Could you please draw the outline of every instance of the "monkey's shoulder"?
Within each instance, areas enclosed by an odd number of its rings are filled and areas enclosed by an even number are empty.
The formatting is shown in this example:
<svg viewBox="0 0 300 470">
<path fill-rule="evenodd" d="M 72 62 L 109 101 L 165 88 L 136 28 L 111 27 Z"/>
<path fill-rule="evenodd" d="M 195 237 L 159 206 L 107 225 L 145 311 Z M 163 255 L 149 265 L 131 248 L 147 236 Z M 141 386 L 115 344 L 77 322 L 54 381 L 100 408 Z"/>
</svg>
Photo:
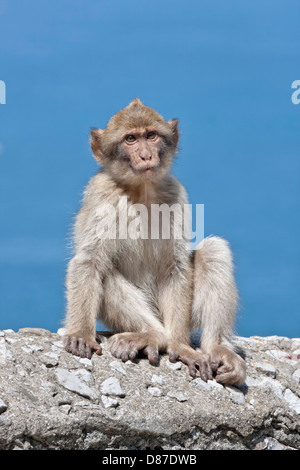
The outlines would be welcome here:
<svg viewBox="0 0 300 470">
<path fill-rule="evenodd" d="M 122 190 L 117 184 L 110 176 L 110 175 L 101 169 L 90 179 L 84 191 L 84 195 L 83 202 L 84 205 L 97 206 L 102 202 L 104 203 L 109 202 L 113 203 L 118 197 L 122 195 Z"/>
</svg>

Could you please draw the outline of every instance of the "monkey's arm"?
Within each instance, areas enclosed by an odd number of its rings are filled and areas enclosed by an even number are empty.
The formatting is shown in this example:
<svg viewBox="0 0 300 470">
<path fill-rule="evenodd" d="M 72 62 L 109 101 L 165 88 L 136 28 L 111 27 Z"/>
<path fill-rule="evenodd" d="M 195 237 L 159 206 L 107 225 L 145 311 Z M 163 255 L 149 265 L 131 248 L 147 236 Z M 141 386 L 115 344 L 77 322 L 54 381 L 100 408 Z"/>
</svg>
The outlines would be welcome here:
<svg viewBox="0 0 300 470">
<path fill-rule="evenodd" d="M 95 208 L 87 201 L 83 206 L 77 217 L 75 227 L 75 245 L 76 247 L 75 256 L 70 260 L 67 271 L 66 283 L 67 291 L 67 311 L 65 323 L 66 329 L 65 346 L 66 350 L 76 355 L 83 357 L 91 357 L 92 351 L 95 350 L 97 354 L 101 354 L 101 348 L 95 339 L 96 325 L 96 321 L 100 310 L 104 292 L 103 283 L 105 277 L 109 272 L 112 267 L 113 246 L 110 240 L 104 240 L 99 237 L 97 233 L 97 224 L 101 215 L 101 210 Z"/>
</svg>

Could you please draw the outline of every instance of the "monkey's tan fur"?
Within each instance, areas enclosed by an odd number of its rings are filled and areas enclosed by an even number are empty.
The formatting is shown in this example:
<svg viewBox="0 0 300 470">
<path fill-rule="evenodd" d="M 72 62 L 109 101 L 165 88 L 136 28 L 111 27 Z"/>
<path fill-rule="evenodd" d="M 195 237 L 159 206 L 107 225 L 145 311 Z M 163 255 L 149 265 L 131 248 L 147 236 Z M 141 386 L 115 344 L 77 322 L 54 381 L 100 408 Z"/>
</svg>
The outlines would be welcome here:
<svg viewBox="0 0 300 470">
<path fill-rule="evenodd" d="M 75 227 L 75 253 L 68 266 L 67 281 L 66 349 L 74 354 L 89 357 L 94 349 L 100 355 L 101 347 L 95 340 L 96 319 L 100 320 L 115 333 L 108 342 L 112 353 L 123 360 L 134 359 L 139 351 L 143 351 L 152 363 L 156 363 L 160 352 L 168 352 L 171 361 L 180 360 L 188 365 L 191 376 L 195 376 L 198 370 L 204 380 L 211 379 L 214 373 L 217 380 L 223 383 L 242 384 L 245 378 L 245 362 L 234 352 L 231 342 L 232 327 L 234 322 L 237 302 L 237 293 L 234 278 L 231 252 L 227 242 L 219 237 L 210 237 L 203 240 L 197 250 L 190 254 L 184 239 L 100 239 L 96 228 L 101 221 L 103 204 L 109 203 L 116 208 L 121 196 L 128 197 L 128 208 L 137 203 L 144 204 L 150 210 L 151 204 L 187 204 L 186 191 L 180 183 L 169 171 L 178 143 L 177 120 L 166 121 L 155 111 L 136 99 L 110 119 L 105 130 L 92 130 L 91 135 L 91 145 L 95 156 L 104 166 L 90 181 L 86 189 L 82 207 L 77 216 Z M 202 328 L 201 352 L 193 349 L 189 345 L 189 331 Z"/>
</svg>

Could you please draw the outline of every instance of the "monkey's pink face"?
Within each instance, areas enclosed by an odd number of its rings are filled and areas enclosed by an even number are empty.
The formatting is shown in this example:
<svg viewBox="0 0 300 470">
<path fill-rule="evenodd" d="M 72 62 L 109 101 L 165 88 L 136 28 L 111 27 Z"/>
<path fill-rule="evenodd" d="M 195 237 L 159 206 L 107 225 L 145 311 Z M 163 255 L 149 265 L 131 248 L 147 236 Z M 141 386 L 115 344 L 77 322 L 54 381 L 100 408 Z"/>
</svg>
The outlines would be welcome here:
<svg viewBox="0 0 300 470">
<path fill-rule="evenodd" d="M 133 129 L 124 136 L 120 144 L 121 154 L 128 159 L 130 167 L 134 173 L 146 178 L 153 178 L 158 171 L 161 163 L 160 159 L 160 155 L 162 147 L 162 140 L 158 133 L 153 129 Z"/>
</svg>

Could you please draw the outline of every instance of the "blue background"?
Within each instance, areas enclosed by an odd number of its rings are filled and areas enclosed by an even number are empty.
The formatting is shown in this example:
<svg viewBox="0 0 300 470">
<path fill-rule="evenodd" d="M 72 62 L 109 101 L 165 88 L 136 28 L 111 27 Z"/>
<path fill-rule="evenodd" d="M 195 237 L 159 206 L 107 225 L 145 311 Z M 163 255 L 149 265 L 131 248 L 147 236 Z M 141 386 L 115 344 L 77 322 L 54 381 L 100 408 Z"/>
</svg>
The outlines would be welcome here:
<svg viewBox="0 0 300 470">
<path fill-rule="evenodd" d="M 228 238 L 234 252 L 237 278 L 241 299 L 237 330 L 240 335 L 267 335 L 300 336 L 299 306 L 300 254 L 299 248 L 300 232 L 300 153 L 299 149 L 300 107 L 291 103 L 292 82 L 300 78 L 300 5 L 298 0 L 267 1 L 197 0 L 101 0 L 0 0 L 0 79 L 6 82 L 6 105 L 0 105 L 0 261 L 1 265 L 0 328 L 43 327 L 54 331 L 61 326 L 65 307 L 64 280 L 67 261 L 71 255 L 69 248 L 72 223 L 80 202 L 83 188 L 98 168 L 88 145 L 89 128 L 105 126 L 109 117 L 137 96 L 160 112 L 167 119 L 179 117 L 182 134 L 181 150 L 172 169 L 188 189 L 191 204 L 205 203 L 205 235 L 214 234 Z"/>
</svg>

